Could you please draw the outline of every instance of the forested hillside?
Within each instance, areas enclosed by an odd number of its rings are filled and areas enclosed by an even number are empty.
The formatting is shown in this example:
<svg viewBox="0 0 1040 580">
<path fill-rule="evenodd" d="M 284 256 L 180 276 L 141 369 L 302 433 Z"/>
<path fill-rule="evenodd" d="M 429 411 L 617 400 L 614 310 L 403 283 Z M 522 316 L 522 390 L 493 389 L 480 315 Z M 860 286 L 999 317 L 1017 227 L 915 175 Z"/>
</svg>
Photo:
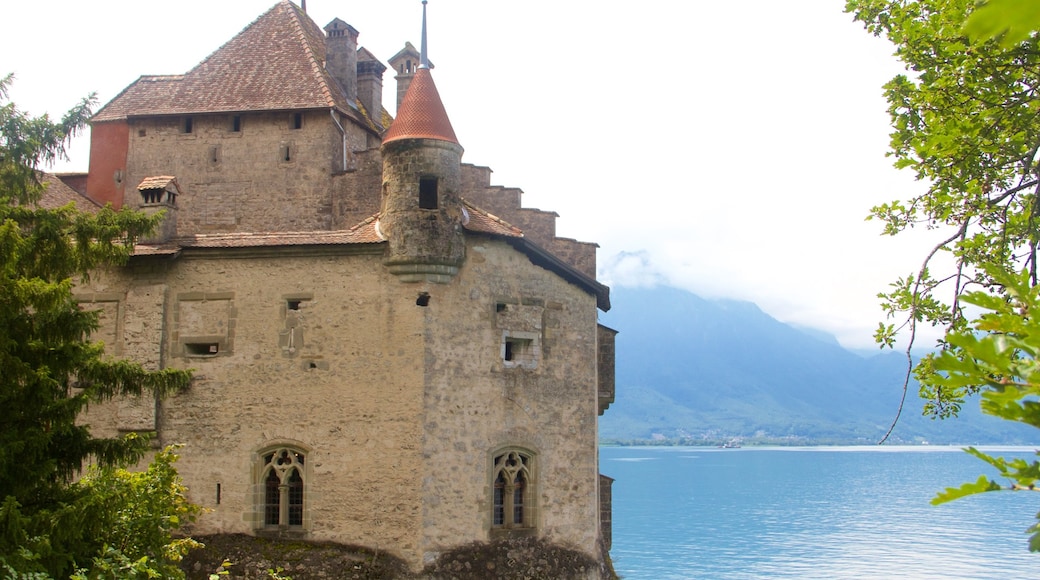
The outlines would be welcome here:
<svg viewBox="0 0 1040 580">
<path fill-rule="evenodd" d="M 617 338 L 617 402 L 601 417 L 600 432 L 603 441 L 642 439 L 683 439 L 709 443 L 731 440 L 802 443 L 874 443 L 885 433 L 897 411 L 906 361 L 902 352 L 880 351 L 875 356 L 862 356 L 842 348 L 835 339 L 817 331 L 801 330 L 775 320 L 749 302 L 705 300 L 685 291 L 669 287 L 641 288 L 613 287 L 612 310 L 601 316 L 601 322 L 619 331 Z M 980 415 L 976 401 L 967 402 L 962 417 L 941 422 L 921 416 L 922 403 L 913 384 L 903 415 L 890 442 L 899 443 L 1011 444 L 1040 440 L 1040 432 Z"/>
</svg>

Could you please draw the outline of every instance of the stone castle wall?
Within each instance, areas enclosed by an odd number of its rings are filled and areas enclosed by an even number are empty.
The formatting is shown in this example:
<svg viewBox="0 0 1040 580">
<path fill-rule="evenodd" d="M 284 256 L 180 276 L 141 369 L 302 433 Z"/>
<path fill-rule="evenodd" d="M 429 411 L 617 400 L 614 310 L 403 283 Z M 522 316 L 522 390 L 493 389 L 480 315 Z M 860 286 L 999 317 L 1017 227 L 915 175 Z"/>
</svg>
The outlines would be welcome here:
<svg viewBox="0 0 1040 580">
<path fill-rule="evenodd" d="M 330 194 L 336 176 L 357 167 L 356 151 L 365 151 L 368 146 L 368 133 L 348 120 L 340 121 L 347 133 L 347 166 L 343 167 L 342 136 L 327 111 L 258 113 L 240 114 L 238 131 L 234 130 L 234 115 L 198 115 L 191 117 L 191 132 L 186 132 L 186 117 L 164 117 L 137 119 L 129 125 L 130 139 L 125 182 L 124 205 L 137 208 L 141 201 L 136 187 L 146 176 L 169 175 L 177 178 L 182 194 L 179 200 L 178 235 L 219 232 L 304 231 L 332 229 L 335 209 Z M 295 129 L 296 115 L 300 115 L 300 127 Z"/>
<path fill-rule="evenodd" d="M 494 452 L 505 447 L 520 447 L 533 453 L 535 459 L 534 496 L 534 521 L 539 537 L 596 555 L 598 534 L 597 459 L 595 452 L 597 432 L 596 381 L 594 364 L 597 328 L 595 298 L 537 267 L 503 241 L 469 240 L 466 263 L 450 287 L 431 286 L 426 355 L 428 363 L 424 455 L 429 476 L 423 480 L 424 530 L 429 548 L 424 561 L 428 563 L 462 537 L 495 539 L 498 535 L 489 533 L 492 509 L 491 480 Z M 503 341 L 506 336 L 530 337 L 535 344 L 535 364 L 510 364 L 503 360 Z"/>
<path fill-rule="evenodd" d="M 195 369 L 196 379 L 189 391 L 160 403 L 157 420 L 161 444 L 183 444 L 178 468 L 194 501 L 212 510 L 196 526 L 197 533 L 253 533 L 260 526 L 259 452 L 284 443 L 306 454 L 303 538 L 364 546 L 396 555 L 418 570 L 444 553 L 476 539 L 491 540 L 491 463 L 494 450 L 507 445 L 524 447 L 535 455 L 535 530 L 540 537 L 598 557 L 598 528 L 596 430 L 596 327 L 595 298 L 531 263 L 506 243 L 471 235 L 467 240 L 467 260 L 451 284 L 404 283 L 384 270 L 382 246 L 367 254 L 347 249 L 280 254 L 246 249 L 208 257 L 185 256 L 164 265 L 141 260 L 124 270 L 95 276 L 80 299 L 105 298 L 107 310 L 122 313 L 101 331 L 130 357 L 148 364 Z M 508 331 L 537 337 L 542 357 L 535 368 L 508 368 L 502 357 L 503 337 Z M 109 417 L 126 423 L 129 416 L 119 406 Z"/>
</svg>

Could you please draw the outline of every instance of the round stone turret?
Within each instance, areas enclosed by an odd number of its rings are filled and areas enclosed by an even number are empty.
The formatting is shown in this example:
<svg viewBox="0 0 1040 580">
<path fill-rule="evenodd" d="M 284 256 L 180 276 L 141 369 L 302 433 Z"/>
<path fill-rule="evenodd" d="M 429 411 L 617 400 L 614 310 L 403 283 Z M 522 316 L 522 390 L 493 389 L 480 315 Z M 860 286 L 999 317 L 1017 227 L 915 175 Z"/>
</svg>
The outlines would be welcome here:
<svg viewBox="0 0 1040 580">
<path fill-rule="evenodd" d="M 466 218 L 460 195 L 462 149 L 456 138 L 428 68 L 418 68 L 395 119 L 384 137 L 382 146 L 383 172 L 382 209 L 379 224 L 380 231 L 390 244 L 386 263 L 390 271 L 407 281 L 450 282 L 465 258 L 465 247 L 462 226 Z"/>
</svg>

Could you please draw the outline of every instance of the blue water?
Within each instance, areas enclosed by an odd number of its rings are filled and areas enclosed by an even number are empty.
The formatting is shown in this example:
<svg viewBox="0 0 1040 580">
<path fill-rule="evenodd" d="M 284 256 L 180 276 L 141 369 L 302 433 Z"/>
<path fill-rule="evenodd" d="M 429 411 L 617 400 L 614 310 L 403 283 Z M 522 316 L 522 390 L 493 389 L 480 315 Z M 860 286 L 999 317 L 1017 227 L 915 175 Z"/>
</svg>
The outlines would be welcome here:
<svg viewBox="0 0 1040 580">
<path fill-rule="evenodd" d="M 726 449 L 675 447 L 602 447 L 601 472 L 616 479 L 613 488 L 613 559 L 616 571 L 626 580 L 799 578 L 806 579 L 912 578 L 917 579 L 1001 579 L 1040 578 L 1040 553 L 1028 552 L 1028 529 L 1040 507 L 1040 494 L 1029 492 L 988 493 L 933 507 L 928 503 L 938 490 L 977 479 L 982 474 L 997 476 L 987 465 L 955 448 L 931 447 L 757 448 Z M 1006 449 L 996 453 L 1007 457 L 1032 457 L 1030 449 Z"/>
</svg>

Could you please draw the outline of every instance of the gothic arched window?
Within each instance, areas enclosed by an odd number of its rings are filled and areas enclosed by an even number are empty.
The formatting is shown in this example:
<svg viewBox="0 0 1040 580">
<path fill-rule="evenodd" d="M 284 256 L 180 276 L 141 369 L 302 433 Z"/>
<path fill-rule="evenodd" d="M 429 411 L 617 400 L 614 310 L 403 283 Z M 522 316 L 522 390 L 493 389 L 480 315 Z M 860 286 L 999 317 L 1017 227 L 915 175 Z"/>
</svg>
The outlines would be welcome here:
<svg viewBox="0 0 1040 580">
<path fill-rule="evenodd" d="M 534 462 L 533 455 L 522 450 L 510 449 L 495 455 L 492 474 L 492 513 L 491 521 L 493 529 L 534 528 Z"/>
<path fill-rule="evenodd" d="M 279 528 L 302 527 L 304 523 L 304 476 L 305 456 L 303 452 L 292 448 L 282 447 L 263 453 L 260 482 L 262 484 L 263 512 L 262 528 Z"/>
</svg>

